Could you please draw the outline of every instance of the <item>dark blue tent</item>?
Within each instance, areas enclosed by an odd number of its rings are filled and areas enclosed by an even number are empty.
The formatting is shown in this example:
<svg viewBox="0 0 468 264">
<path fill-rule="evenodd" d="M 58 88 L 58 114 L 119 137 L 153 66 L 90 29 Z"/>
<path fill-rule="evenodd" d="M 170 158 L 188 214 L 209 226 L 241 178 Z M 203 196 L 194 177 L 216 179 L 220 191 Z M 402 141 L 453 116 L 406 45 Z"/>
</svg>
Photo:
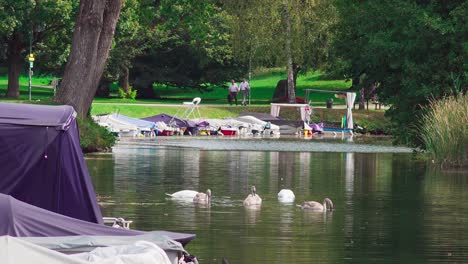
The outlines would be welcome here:
<svg viewBox="0 0 468 264">
<path fill-rule="evenodd" d="M 0 103 L 0 162 L 1 166 L 0 181 L 0 193 L 8 194 L 24 202 L 64 215 L 91 222 L 102 223 L 102 217 L 80 146 L 76 117 L 76 113 L 71 106 L 51 106 L 7 103 Z"/>
</svg>

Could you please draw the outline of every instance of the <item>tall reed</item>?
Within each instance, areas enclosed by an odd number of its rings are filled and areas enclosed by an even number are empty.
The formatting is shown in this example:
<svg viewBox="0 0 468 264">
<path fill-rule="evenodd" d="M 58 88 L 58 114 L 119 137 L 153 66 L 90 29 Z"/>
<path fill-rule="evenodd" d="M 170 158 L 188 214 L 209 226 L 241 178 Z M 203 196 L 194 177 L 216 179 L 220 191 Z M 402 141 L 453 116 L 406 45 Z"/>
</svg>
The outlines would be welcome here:
<svg viewBox="0 0 468 264">
<path fill-rule="evenodd" d="M 468 167 L 468 94 L 463 95 L 452 96 L 436 101 L 431 101 L 426 112 L 423 116 L 422 121 L 421 135 L 427 150 L 432 156 L 433 160 L 443 166 Z"/>
</svg>

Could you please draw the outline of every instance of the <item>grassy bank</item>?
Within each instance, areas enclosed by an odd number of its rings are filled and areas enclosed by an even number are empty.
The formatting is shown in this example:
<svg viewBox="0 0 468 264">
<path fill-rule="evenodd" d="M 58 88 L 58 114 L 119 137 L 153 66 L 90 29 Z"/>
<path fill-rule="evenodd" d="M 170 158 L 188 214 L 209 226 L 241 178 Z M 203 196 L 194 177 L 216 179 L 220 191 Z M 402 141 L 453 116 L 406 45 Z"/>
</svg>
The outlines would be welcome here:
<svg viewBox="0 0 468 264">
<path fill-rule="evenodd" d="M 191 100 L 195 97 L 202 97 L 202 103 L 215 104 L 227 104 L 227 88 L 215 86 L 211 87 L 210 91 L 200 91 L 193 89 L 186 89 L 154 84 L 155 93 L 159 95 L 161 99 L 137 100 L 119 99 L 117 96 L 117 90 L 115 85 L 110 98 L 96 98 L 94 102 L 131 103 L 180 103 L 183 101 Z M 262 69 L 255 72 L 251 81 L 251 103 L 257 105 L 266 104 L 270 102 L 276 86 L 279 80 L 287 78 L 283 69 Z M 350 83 L 343 80 L 328 80 L 322 72 L 310 72 L 309 73 L 298 76 L 296 93 L 298 97 L 305 97 L 304 89 L 317 89 L 326 91 L 333 90 L 343 90 L 349 87 Z M 50 99 L 53 95 L 53 90 L 44 87 L 49 85 L 52 77 L 44 77 L 34 76 L 32 79 L 32 100 L 45 100 Z M 323 106 L 328 98 L 332 98 L 334 94 L 313 92 L 310 98 L 315 106 Z M 20 101 L 28 101 L 28 77 L 24 76 L 20 78 Z M 8 81 L 6 76 L 0 76 L 0 100 L 19 101 L 3 98 L 7 90 L 7 83 Z M 344 104 L 343 100 L 334 99 L 335 104 Z"/>
<path fill-rule="evenodd" d="M 442 100 L 432 102 L 427 110 L 429 111 L 423 116 L 423 123 L 421 131 L 422 137 L 425 143 L 426 149 L 430 154 L 434 160 L 443 166 L 468 167 L 468 95 L 461 95 L 457 97 L 449 97 Z"/>
<path fill-rule="evenodd" d="M 202 93 L 195 90 L 155 85 L 155 91 L 162 99 L 140 100 L 119 99 L 114 95 L 108 98 L 95 98 L 91 110 L 92 115 L 107 113 L 118 113 L 137 118 L 141 118 L 163 113 L 174 115 L 183 110 L 181 106 L 183 101 L 190 101 L 195 97 L 202 97 L 200 112 L 201 116 L 205 118 L 218 118 L 235 117 L 244 112 L 251 112 L 270 113 L 269 103 L 274 92 L 277 82 L 286 77 L 283 69 L 262 69 L 255 72 L 251 81 L 252 105 L 245 107 L 237 106 L 229 106 L 226 99 L 227 91 L 226 87 L 212 87 L 212 90 Z M 84 151 L 104 150 L 114 143 L 105 131 L 89 120 L 79 120 L 82 147 Z M 297 80 L 297 97 L 305 97 L 304 89 L 317 89 L 326 91 L 347 89 L 351 84 L 343 80 L 327 80 L 322 72 L 311 72 L 304 75 L 300 75 Z M 354 121 L 370 130 L 385 129 L 388 123 L 382 111 L 354 111 Z M 45 87 L 49 85 L 52 77 L 41 77 L 33 76 L 32 81 L 32 103 L 48 104 L 52 103 L 53 90 Z M 4 97 L 7 90 L 7 78 L 0 76 L 0 101 L 19 102 L 29 103 L 28 82 L 28 77 L 20 77 L 20 99 L 8 99 Z M 330 121 L 340 121 L 346 111 L 342 109 L 331 109 L 315 108 L 313 121 L 325 120 Z M 311 93 L 312 106 L 324 106 L 327 99 L 334 96 L 329 93 Z M 299 113 L 294 109 L 285 109 L 280 112 L 283 118 L 293 120 L 299 120 Z M 343 100 L 334 99 L 334 104 L 344 104 Z"/>
<path fill-rule="evenodd" d="M 106 128 L 102 127 L 95 123 L 92 119 L 88 118 L 78 118 L 78 124 L 80 132 L 80 145 L 84 153 L 108 151 L 115 143 L 116 139 Z"/>
</svg>

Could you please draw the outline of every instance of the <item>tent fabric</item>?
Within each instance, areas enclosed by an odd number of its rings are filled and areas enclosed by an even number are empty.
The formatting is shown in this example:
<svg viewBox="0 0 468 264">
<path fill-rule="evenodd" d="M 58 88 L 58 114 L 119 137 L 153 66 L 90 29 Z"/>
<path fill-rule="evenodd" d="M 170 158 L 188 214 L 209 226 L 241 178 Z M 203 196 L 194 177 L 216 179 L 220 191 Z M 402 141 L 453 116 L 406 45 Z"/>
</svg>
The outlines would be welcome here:
<svg viewBox="0 0 468 264">
<path fill-rule="evenodd" d="M 18 237 L 40 237 L 63 236 L 91 235 L 96 236 L 132 236 L 146 234 L 142 231 L 130 230 L 110 227 L 102 224 L 97 224 L 73 218 L 55 213 L 20 201 L 8 195 L 0 194 L 0 235 L 8 235 Z M 166 231 L 154 231 L 150 233 L 158 235 L 166 236 L 185 245 L 197 236 L 193 234 L 178 233 Z"/>
<path fill-rule="evenodd" d="M 347 128 L 350 129 L 354 129 L 354 125 L 352 113 L 352 109 L 354 106 L 354 102 L 356 97 L 356 93 L 346 93 L 347 114 Z"/>
<path fill-rule="evenodd" d="M 310 120 L 310 115 L 311 113 L 310 108 L 308 104 L 296 104 L 278 103 L 271 103 L 271 107 L 270 114 L 273 116 L 278 117 L 280 112 L 281 107 L 295 107 L 300 109 L 301 120 L 306 121 L 306 120 Z"/>
<path fill-rule="evenodd" d="M 76 113 L 71 106 L 51 106 L 4 103 L 0 103 L 0 164 L 2 164 L 2 175 L 0 179 L 0 193 L 9 194 L 24 202 L 58 213 L 75 218 L 96 223 L 103 223 L 102 217 L 91 180 L 85 163 L 79 141 L 79 136 L 76 118 Z"/>
<path fill-rule="evenodd" d="M 59 129 L 66 130 L 75 118 L 76 114 L 73 107 L 65 105 L 59 106 L 34 105 L 28 104 L 0 103 L 0 124 L 13 125 L 43 126 L 53 127 Z"/>
</svg>

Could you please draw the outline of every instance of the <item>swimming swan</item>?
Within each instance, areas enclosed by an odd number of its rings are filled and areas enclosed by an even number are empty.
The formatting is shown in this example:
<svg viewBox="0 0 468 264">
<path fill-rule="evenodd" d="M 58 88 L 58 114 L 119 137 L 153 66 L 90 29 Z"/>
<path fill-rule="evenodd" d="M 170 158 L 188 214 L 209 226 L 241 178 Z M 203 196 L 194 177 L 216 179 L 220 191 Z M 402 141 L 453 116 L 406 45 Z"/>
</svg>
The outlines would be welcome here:
<svg viewBox="0 0 468 264">
<path fill-rule="evenodd" d="M 334 206 L 332 202 L 329 198 L 326 198 L 323 200 L 323 204 L 321 204 L 315 201 L 306 201 L 301 204 L 302 205 L 296 205 L 302 209 L 307 210 L 317 211 L 325 212 L 329 210 L 330 211 L 334 209 Z"/>
<path fill-rule="evenodd" d="M 210 204 L 211 200 L 211 190 L 209 189 L 207 189 L 206 193 L 201 192 L 197 193 L 193 199 L 193 202 L 197 204 Z"/>
<path fill-rule="evenodd" d="M 262 201 L 261 197 L 257 194 L 256 195 L 256 190 L 255 186 L 252 186 L 251 188 L 251 192 L 246 198 L 243 202 L 244 206 L 250 206 L 257 205 L 261 205 Z"/>
<path fill-rule="evenodd" d="M 166 195 L 171 197 L 175 199 L 182 199 L 193 200 L 193 199 L 198 193 L 197 191 L 189 190 L 181 190 L 183 191 L 179 191 L 172 194 L 166 193 Z"/>
<path fill-rule="evenodd" d="M 293 203 L 295 199 L 295 196 L 292 190 L 288 189 L 281 189 L 277 196 L 278 197 L 278 201 L 282 203 Z"/>
</svg>

